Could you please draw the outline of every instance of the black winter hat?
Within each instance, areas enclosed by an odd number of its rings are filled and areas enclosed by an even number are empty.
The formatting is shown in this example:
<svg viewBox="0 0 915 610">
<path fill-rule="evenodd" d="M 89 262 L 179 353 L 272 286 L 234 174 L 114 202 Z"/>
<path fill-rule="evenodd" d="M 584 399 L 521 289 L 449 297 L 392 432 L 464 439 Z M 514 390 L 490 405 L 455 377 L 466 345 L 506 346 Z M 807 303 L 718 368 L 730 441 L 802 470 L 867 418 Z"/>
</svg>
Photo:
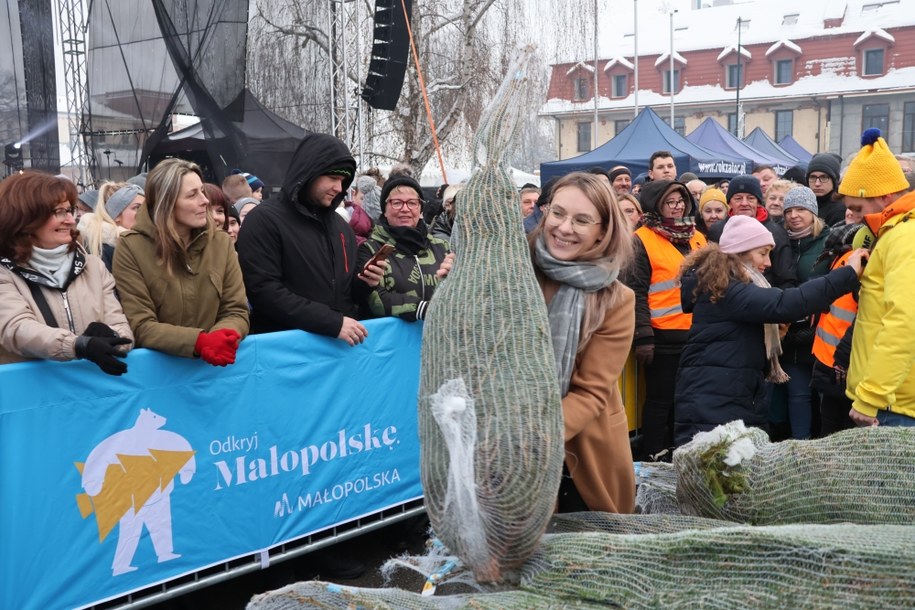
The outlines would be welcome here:
<svg viewBox="0 0 915 610">
<path fill-rule="evenodd" d="M 691 215 L 693 210 L 693 199 L 688 189 L 684 183 L 678 181 L 662 180 L 654 180 L 644 184 L 641 190 L 639 198 L 641 207 L 645 213 L 652 212 L 660 214 L 660 205 L 665 195 L 674 190 L 678 190 L 683 198 L 685 203 L 684 215 Z"/>
<path fill-rule="evenodd" d="M 423 196 L 423 190 L 419 183 L 413 178 L 404 174 L 400 174 L 392 177 L 387 180 L 382 187 L 380 199 L 381 210 L 384 214 L 388 197 L 393 190 L 399 186 L 404 186 L 409 187 L 415 190 L 421 203 L 421 210 L 425 203 Z"/>
<path fill-rule="evenodd" d="M 756 176 L 744 174 L 736 176 L 730 180 L 727 192 L 727 203 L 730 204 L 731 196 L 741 193 L 749 194 L 756 197 L 758 205 L 763 205 L 764 201 L 762 193 L 760 181 Z"/>
<path fill-rule="evenodd" d="M 801 162 L 791 167 L 782 175 L 782 179 L 791 181 L 801 185 L 806 186 L 808 181 L 806 177 L 807 173 L 807 163 Z"/>
<path fill-rule="evenodd" d="M 838 190 L 841 158 L 832 153 L 817 153 L 809 160 L 806 174 L 806 178 L 808 183 L 810 174 L 814 172 L 821 172 L 826 174 L 833 180 L 833 190 Z"/>
<path fill-rule="evenodd" d="M 620 175 L 626 174 L 624 175 L 632 176 L 631 172 L 628 168 L 624 167 L 617 167 L 609 172 L 609 176 L 611 183 Z"/>
</svg>

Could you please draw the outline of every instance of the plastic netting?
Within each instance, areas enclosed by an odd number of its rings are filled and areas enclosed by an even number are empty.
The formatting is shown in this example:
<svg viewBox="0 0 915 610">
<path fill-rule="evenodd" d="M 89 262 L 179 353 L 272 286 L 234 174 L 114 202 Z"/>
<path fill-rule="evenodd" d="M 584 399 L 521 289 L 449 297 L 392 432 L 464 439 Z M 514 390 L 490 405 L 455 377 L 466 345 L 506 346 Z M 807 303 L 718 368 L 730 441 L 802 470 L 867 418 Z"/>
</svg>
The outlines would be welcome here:
<svg viewBox="0 0 915 610">
<path fill-rule="evenodd" d="M 635 464 L 637 487 L 635 505 L 636 512 L 648 515 L 678 515 L 682 514 L 676 494 L 677 482 L 677 474 L 671 463 L 660 462 L 652 463 L 640 462 Z"/>
<path fill-rule="evenodd" d="M 479 144 L 486 152 L 485 164 L 471 178 L 456 202 L 456 264 L 431 301 L 424 328 L 418 417 L 421 446 L 421 472 L 426 505 L 434 533 L 483 582 L 501 582 L 513 568 L 519 567 L 533 552 L 553 512 L 563 461 L 563 429 L 559 389 L 544 298 L 536 281 L 523 228 L 518 196 L 502 157 L 517 128 L 521 106 L 513 101 L 529 85 L 525 71 L 530 54 L 526 52 L 513 66 L 480 125 Z"/>
<path fill-rule="evenodd" d="M 628 609 L 655 608 L 839 608 L 911 608 L 915 601 L 915 526 L 809 525 L 759 527 L 745 526 L 652 535 L 573 534 L 549 536 L 522 572 L 522 588 L 530 592 L 620 606 Z"/>
<path fill-rule="evenodd" d="M 631 535 L 670 533 L 693 529 L 707 529 L 737 526 L 738 524 L 715 519 L 689 516 L 657 514 L 647 515 L 624 515 L 600 512 L 559 513 L 551 519 L 548 532 L 553 533 L 573 533 L 596 532 Z"/>
<path fill-rule="evenodd" d="M 745 429 L 741 422 L 733 422 L 708 433 L 697 434 L 693 441 L 674 452 L 673 463 L 678 475 L 677 495 L 684 514 L 762 525 L 800 523 L 915 524 L 915 428 L 871 427 L 843 431 L 818 440 L 771 442 L 763 431 L 753 428 Z"/>
<path fill-rule="evenodd" d="M 594 609 L 606 607 L 601 604 L 595 604 L 580 600 L 573 600 L 541 595 L 520 590 L 491 593 L 477 593 L 435 597 L 425 597 L 418 594 L 395 589 L 375 589 L 348 587 L 314 581 L 290 585 L 278 590 L 255 596 L 249 604 L 246 610 L 302 610 L 306 608 L 319 608 L 329 610 L 449 610 L 467 609 L 478 610 L 562 610 L 568 608 Z"/>
</svg>

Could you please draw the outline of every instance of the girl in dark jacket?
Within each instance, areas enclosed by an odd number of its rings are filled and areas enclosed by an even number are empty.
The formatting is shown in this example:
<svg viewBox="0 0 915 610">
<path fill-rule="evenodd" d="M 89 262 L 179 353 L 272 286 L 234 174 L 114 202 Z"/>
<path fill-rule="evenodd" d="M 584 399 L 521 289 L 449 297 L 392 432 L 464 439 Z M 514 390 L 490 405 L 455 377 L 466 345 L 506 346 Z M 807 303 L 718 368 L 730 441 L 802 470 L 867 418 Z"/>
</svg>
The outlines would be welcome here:
<svg viewBox="0 0 915 610">
<path fill-rule="evenodd" d="M 692 254 L 684 261 L 681 279 L 681 299 L 683 310 L 693 314 L 689 337 L 681 358 L 675 393 L 675 442 L 678 447 L 691 440 L 695 433 L 710 430 L 718 425 L 739 419 L 749 426 L 767 428 L 768 405 L 764 399 L 764 381 L 784 382 L 787 377 L 777 361 L 780 350 L 778 323 L 790 322 L 826 308 L 839 296 L 856 288 L 867 252 L 860 248 L 849 258 L 848 265 L 796 288 L 772 289 L 762 274 L 771 265 L 769 254 L 774 246 L 772 234 L 756 220 L 745 216 L 733 216 L 726 225 L 718 247 L 713 244 Z"/>
</svg>

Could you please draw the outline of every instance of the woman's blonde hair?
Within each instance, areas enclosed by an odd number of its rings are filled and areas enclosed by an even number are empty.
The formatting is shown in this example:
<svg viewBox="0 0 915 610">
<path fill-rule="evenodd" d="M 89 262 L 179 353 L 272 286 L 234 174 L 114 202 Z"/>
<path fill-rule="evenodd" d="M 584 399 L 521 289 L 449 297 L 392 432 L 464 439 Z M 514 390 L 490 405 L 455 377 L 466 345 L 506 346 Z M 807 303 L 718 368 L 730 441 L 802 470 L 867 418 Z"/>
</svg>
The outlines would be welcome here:
<svg viewBox="0 0 915 610">
<path fill-rule="evenodd" d="M 152 219 L 155 228 L 154 237 L 157 258 L 169 274 L 173 274 L 176 267 L 185 268 L 187 261 L 187 247 L 181 238 L 176 226 L 174 211 L 179 197 L 183 178 L 190 173 L 195 173 L 203 181 L 202 172 L 197 164 L 180 159 L 170 158 L 160 162 L 148 174 L 145 187 L 146 199 L 145 204 L 147 212 Z M 209 231 L 214 225 L 208 213 L 206 230 Z"/>
<path fill-rule="evenodd" d="M 99 186 L 97 203 L 93 212 L 83 215 L 79 223 L 79 228 L 81 235 L 81 242 L 88 252 L 98 256 L 102 256 L 102 249 L 104 244 L 114 245 L 114 242 L 119 234 L 119 228 L 115 220 L 111 217 L 106 208 L 106 201 L 116 192 L 129 184 L 125 182 L 114 182 L 108 181 Z"/>
<path fill-rule="evenodd" d="M 627 219 L 623 214 L 614 192 L 598 175 L 581 172 L 573 172 L 561 178 L 554 184 L 550 193 L 550 202 L 562 188 L 578 188 L 598 210 L 603 237 L 591 248 L 582 254 L 580 260 L 594 262 L 621 270 L 626 268 L 632 255 L 632 237 Z M 605 289 L 586 294 L 585 311 L 582 322 L 578 351 L 582 352 L 592 336 L 603 322 L 607 312 L 617 306 L 625 289 L 618 279 Z M 532 231 L 528 238 L 533 254 L 535 242 L 543 235 L 545 223 L 550 215 L 547 208 L 536 228 Z M 535 264 L 535 271 L 541 275 Z"/>
<path fill-rule="evenodd" d="M 749 277 L 744 264 L 739 255 L 731 253 L 725 253 L 720 250 L 718 244 L 711 242 L 704 247 L 689 254 L 682 263 L 678 280 L 689 270 L 695 268 L 697 279 L 697 283 L 692 296 L 695 300 L 702 293 L 708 293 L 712 303 L 716 303 L 723 297 L 732 280 L 737 280 L 749 283 Z"/>
</svg>

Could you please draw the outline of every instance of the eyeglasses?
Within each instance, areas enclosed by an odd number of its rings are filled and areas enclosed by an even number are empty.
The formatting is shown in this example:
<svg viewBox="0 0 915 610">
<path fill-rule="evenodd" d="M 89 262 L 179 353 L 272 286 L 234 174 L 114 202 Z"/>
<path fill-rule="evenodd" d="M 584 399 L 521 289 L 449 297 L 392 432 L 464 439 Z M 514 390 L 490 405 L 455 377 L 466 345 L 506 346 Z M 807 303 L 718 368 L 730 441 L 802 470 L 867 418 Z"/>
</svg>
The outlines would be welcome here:
<svg viewBox="0 0 915 610">
<path fill-rule="evenodd" d="M 559 209 L 550 207 L 549 216 L 556 224 L 561 225 L 569 218 L 574 229 L 586 229 L 590 226 L 601 223 L 586 215 L 580 214 L 571 216 Z"/>
<path fill-rule="evenodd" d="M 666 201 L 662 204 L 672 208 L 681 207 L 685 207 L 686 203 L 684 199 L 680 198 L 681 199 L 671 200 Z"/>
<path fill-rule="evenodd" d="M 399 210 L 406 206 L 412 210 L 420 209 L 419 208 L 421 204 L 421 200 L 413 198 L 415 199 L 400 200 L 402 199 L 389 199 L 386 204 L 392 206 L 394 209 Z"/>
<path fill-rule="evenodd" d="M 831 182 L 832 178 L 826 175 L 809 175 L 809 182 L 814 183 L 820 183 Z"/>
<path fill-rule="evenodd" d="M 78 211 L 76 207 L 70 207 L 68 208 L 57 208 L 53 211 L 53 215 L 56 219 L 61 221 L 65 220 L 68 214 L 75 217 Z"/>
</svg>

